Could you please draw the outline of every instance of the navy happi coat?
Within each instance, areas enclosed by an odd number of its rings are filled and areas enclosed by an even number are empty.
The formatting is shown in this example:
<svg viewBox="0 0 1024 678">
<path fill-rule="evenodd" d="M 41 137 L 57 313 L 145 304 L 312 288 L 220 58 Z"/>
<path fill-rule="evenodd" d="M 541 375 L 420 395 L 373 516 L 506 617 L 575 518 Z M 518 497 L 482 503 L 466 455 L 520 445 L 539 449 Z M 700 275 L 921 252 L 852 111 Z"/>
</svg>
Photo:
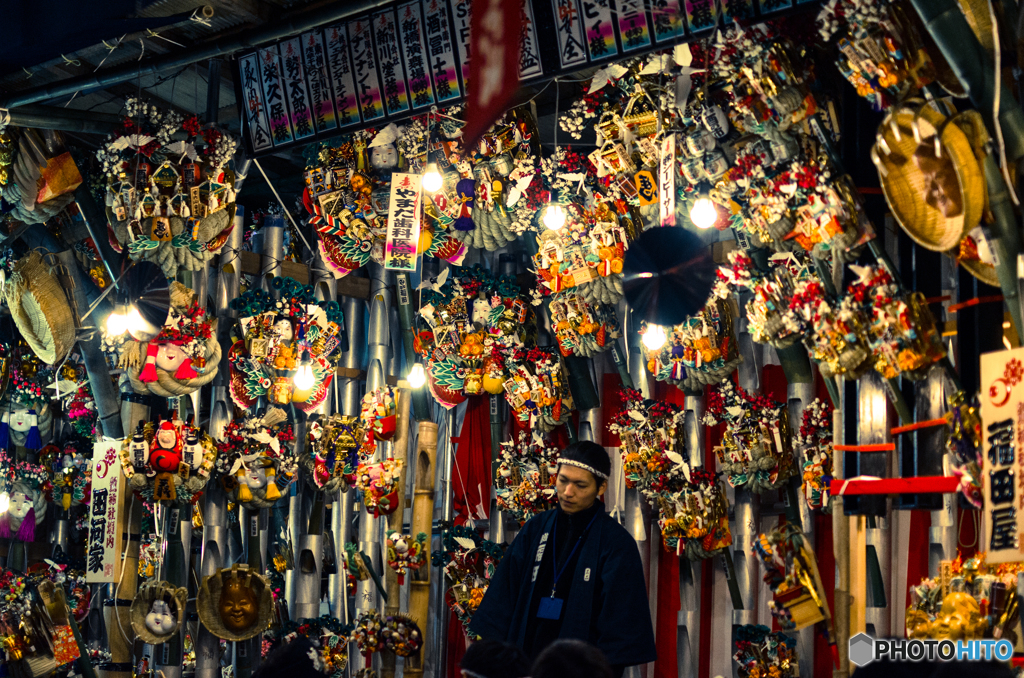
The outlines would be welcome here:
<svg viewBox="0 0 1024 678">
<path fill-rule="evenodd" d="M 611 665 L 628 666 L 655 661 L 656 653 L 649 604 L 637 543 L 627 531 L 605 512 L 603 503 L 596 501 L 594 509 L 583 516 L 588 527 L 576 531 L 586 533 L 575 556 L 567 560 L 569 547 L 557 544 L 562 554 L 559 564 L 568 562 L 568 569 L 559 580 L 559 595 L 565 598 L 560 620 L 555 623 L 536 617 L 538 599 L 549 595 L 554 571 L 551 543 L 556 524 L 567 525 L 567 517 L 558 508 L 538 515 L 526 523 L 501 561 L 479 608 L 473 616 L 469 629 L 480 637 L 514 643 L 534 656 L 555 638 L 542 638 L 550 628 L 561 638 L 583 640 L 601 649 Z M 574 534 L 559 528 L 558 539 Z M 538 558 L 538 550 L 543 543 L 546 547 Z"/>
</svg>

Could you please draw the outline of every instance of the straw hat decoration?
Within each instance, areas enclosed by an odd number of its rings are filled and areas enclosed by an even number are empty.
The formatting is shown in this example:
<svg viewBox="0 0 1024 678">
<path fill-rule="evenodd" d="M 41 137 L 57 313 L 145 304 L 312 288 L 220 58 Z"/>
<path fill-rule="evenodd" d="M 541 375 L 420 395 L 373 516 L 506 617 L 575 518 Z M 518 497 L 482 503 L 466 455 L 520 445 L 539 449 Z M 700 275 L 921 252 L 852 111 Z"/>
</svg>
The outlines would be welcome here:
<svg viewBox="0 0 1024 678">
<path fill-rule="evenodd" d="M 121 346 L 118 365 L 124 368 L 136 393 L 157 395 L 163 397 L 175 397 L 189 394 L 212 381 L 218 372 L 221 355 L 221 348 L 216 336 L 216 320 L 199 307 L 194 291 L 174 281 L 171 286 L 171 310 L 165 323 L 159 334 L 148 342 L 129 341 Z"/>
<path fill-rule="evenodd" d="M 42 362 L 52 365 L 61 362 L 69 353 L 75 342 L 75 320 L 68 300 L 55 273 L 57 266 L 48 264 L 39 252 L 31 251 L 15 263 L 13 273 L 4 287 L 4 296 L 16 324 L 23 338 Z"/>
<path fill-rule="evenodd" d="M 957 247 L 964 235 L 979 223 L 984 209 L 986 194 L 983 176 L 970 140 L 960 127 L 932 105 L 918 101 L 909 101 L 890 112 L 880 125 L 871 154 L 879 174 L 883 192 L 899 224 L 915 242 L 932 251 L 948 251 Z"/>
<path fill-rule="evenodd" d="M 133 631 L 147 644 L 157 644 L 166 642 L 179 632 L 186 607 L 187 589 L 183 587 L 176 587 L 165 581 L 150 581 L 140 587 L 132 603 L 130 611 L 130 620 Z"/>
<path fill-rule="evenodd" d="M 980 280 L 988 284 L 999 286 L 987 235 L 979 223 L 987 208 L 987 197 L 981 165 L 987 134 L 981 115 L 975 111 L 966 111 L 949 118 L 931 105 L 915 101 L 892 112 L 882 123 L 871 153 L 879 173 L 883 190 L 898 222 L 913 240 L 927 249 L 944 252 L 955 259 Z"/>
<path fill-rule="evenodd" d="M 273 602 L 270 584 L 267 578 L 244 565 L 235 564 L 230 568 L 222 569 L 203 580 L 198 596 L 197 607 L 201 622 L 212 633 L 223 640 L 240 641 L 250 639 L 268 628 L 273 618 Z"/>
</svg>

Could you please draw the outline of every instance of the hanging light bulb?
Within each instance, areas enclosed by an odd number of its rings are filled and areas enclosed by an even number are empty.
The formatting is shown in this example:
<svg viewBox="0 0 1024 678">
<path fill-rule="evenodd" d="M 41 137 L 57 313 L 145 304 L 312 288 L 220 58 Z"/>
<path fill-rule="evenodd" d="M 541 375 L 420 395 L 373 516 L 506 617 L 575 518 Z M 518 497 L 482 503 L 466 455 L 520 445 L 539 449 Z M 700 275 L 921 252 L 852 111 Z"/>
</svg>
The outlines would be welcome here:
<svg viewBox="0 0 1024 678">
<path fill-rule="evenodd" d="M 646 330 L 642 336 L 642 341 L 645 347 L 650 350 L 657 350 L 662 348 L 665 344 L 667 340 L 667 335 L 665 329 L 659 325 L 652 324 L 648 324 Z"/>
<path fill-rule="evenodd" d="M 308 351 L 303 353 L 303 358 L 293 378 L 294 385 L 298 390 L 303 391 L 310 389 L 314 386 L 315 381 L 315 377 Z"/>
<path fill-rule="evenodd" d="M 135 305 L 129 306 L 125 317 L 126 321 L 126 327 L 129 332 L 134 334 L 144 332 L 149 328 L 149 324 L 141 315 L 138 309 Z"/>
<path fill-rule="evenodd" d="M 0 493 L 0 514 L 6 513 L 8 511 L 10 504 L 10 496 L 7 491 Z"/>
<path fill-rule="evenodd" d="M 443 178 L 436 163 L 429 163 L 426 168 L 421 180 L 424 191 L 431 193 L 435 193 L 441 189 L 443 185 Z"/>
<path fill-rule="evenodd" d="M 411 388 L 416 389 L 423 387 L 426 382 L 426 376 L 423 366 L 419 363 L 415 363 L 411 369 L 407 377 L 407 380 Z"/>
<path fill-rule="evenodd" d="M 700 229 L 707 229 L 713 227 L 718 217 L 717 210 L 714 203 L 710 198 L 703 196 L 696 200 L 690 210 L 689 216 L 694 225 Z"/>
<path fill-rule="evenodd" d="M 126 315 L 116 310 L 107 316 L 106 325 L 106 331 L 109 336 L 119 336 L 125 333 L 128 329 L 128 321 Z"/>
<path fill-rule="evenodd" d="M 565 225 L 566 219 L 566 214 L 565 210 L 561 205 L 552 202 L 548 204 L 542 217 L 542 220 L 546 228 L 553 231 L 557 231 Z"/>
</svg>

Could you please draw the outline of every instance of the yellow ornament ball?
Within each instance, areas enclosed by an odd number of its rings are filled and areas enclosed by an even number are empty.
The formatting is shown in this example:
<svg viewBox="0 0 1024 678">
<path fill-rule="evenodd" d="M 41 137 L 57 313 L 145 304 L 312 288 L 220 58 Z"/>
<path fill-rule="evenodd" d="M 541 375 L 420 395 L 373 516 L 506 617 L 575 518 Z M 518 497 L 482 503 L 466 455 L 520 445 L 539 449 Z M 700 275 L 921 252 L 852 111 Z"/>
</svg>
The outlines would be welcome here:
<svg viewBox="0 0 1024 678">
<path fill-rule="evenodd" d="M 421 230 L 417 245 L 417 254 L 421 254 L 428 250 L 432 244 L 433 238 L 433 233 L 425 229 Z"/>
<path fill-rule="evenodd" d="M 495 395 L 503 393 L 504 389 L 504 385 L 501 375 L 493 376 L 485 374 L 483 378 L 483 389 L 489 394 Z"/>
</svg>

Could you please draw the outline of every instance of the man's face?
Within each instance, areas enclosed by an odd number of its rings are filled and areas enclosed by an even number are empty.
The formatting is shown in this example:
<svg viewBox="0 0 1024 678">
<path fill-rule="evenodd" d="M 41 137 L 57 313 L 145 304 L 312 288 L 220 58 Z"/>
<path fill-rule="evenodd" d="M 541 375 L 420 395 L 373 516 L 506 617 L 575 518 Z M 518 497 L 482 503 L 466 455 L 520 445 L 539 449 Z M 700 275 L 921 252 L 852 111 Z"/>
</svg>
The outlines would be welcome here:
<svg viewBox="0 0 1024 678">
<path fill-rule="evenodd" d="M 559 466 L 556 482 L 556 487 L 560 506 L 563 511 L 570 514 L 585 510 L 591 507 L 604 489 L 606 481 L 599 482 L 588 470 L 565 464 Z"/>
</svg>

